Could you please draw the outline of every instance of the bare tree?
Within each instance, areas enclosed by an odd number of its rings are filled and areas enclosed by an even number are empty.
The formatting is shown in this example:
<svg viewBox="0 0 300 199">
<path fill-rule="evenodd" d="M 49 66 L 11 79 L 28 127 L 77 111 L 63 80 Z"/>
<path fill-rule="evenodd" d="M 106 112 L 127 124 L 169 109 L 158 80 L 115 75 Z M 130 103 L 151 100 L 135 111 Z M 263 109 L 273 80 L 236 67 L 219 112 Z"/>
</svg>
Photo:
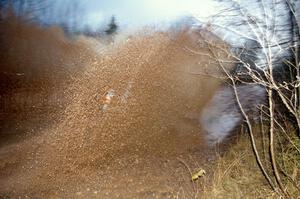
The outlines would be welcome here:
<svg viewBox="0 0 300 199">
<path fill-rule="evenodd" d="M 276 114 L 276 109 L 285 110 L 295 123 L 294 127 L 300 132 L 299 91 L 300 84 L 299 67 L 299 21 L 300 7 L 298 1 L 280 0 L 276 1 L 270 0 L 266 0 L 252 1 L 253 5 L 249 5 L 249 1 L 244 4 L 240 2 L 231 0 L 226 0 L 221 3 L 227 6 L 214 16 L 210 23 L 211 30 L 220 34 L 224 35 L 224 40 L 231 44 L 231 49 L 220 49 L 235 60 L 235 67 L 233 71 L 228 71 L 223 62 L 211 49 L 212 54 L 223 70 L 228 79 L 231 86 L 221 91 L 217 92 L 211 103 L 205 110 L 202 115 L 202 122 L 208 133 L 208 138 L 213 138 L 215 143 L 223 140 L 243 119 L 247 125 L 251 140 L 252 145 L 258 164 L 267 180 L 276 193 L 283 197 L 290 198 L 289 190 L 287 190 L 283 181 L 288 175 L 277 161 L 275 141 L 275 129 L 279 128 L 294 148 L 296 152 L 300 155 L 300 150 L 293 142 Z M 262 163 L 252 128 L 255 115 L 251 115 L 255 109 L 259 110 L 260 107 L 265 107 L 261 110 L 269 124 L 269 142 L 270 164 L 272 168 L 272 173 L 267 171 L 268 166 Z M 228 124 L 224 119 L 233 122 L 229 128 L 225 128 Z M 297 183 L 293 181 L 293 185 L 300 190 Z M 219 108 L 214 109 L 215 106 Z"/>
</svg>

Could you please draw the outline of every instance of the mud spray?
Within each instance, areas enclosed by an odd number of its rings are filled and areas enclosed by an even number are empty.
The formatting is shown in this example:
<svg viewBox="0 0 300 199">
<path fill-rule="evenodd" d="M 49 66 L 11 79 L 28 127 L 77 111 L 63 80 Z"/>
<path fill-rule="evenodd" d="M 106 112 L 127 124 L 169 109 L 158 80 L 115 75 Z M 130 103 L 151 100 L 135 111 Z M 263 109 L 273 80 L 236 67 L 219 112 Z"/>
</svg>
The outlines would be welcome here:
<svg viewBox="0 0 300 199">
<path fill-rule="evenodd" d="M 198 121 L 200 110 L 211 97 L 220 84 L 220 80 L 206 74 L 218 70 L 218 65 L 206 56 L 209 52 L 203 39 L 197 33 L 184 30 L 176 33 L 142 31 L 131 37 L 106 47 L 101 40 L 83 37 L 68 39 L 59 28 L 42 29 L 33 25 L 21 23 L 16 20 L 1 21 L 1 64 L 1 92 L 0 197 L 28 197 L 109 198 L 164 198 L 176 195 L 188 196 L 193 194 L 187 170 L 178 162 L 178 158 L 184 159 L 191 167 L 198 167 L 209 158 Z M 201 53 L 196 55 L 187 48 Z"/>
</svg>

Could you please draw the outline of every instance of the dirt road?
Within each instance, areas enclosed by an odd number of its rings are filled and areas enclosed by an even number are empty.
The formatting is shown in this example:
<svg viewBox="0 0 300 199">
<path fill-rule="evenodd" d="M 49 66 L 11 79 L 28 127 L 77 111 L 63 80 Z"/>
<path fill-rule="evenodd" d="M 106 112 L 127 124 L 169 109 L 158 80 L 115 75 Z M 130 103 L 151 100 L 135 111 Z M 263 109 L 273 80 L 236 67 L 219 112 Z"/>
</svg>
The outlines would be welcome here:
<svg viewBox="0 0 300 199">
<path fill-rule="evenodd" d="M 57 29 L 45 30 L 24 26 L 15 35 L 10 34 L 6 47 L 6 54 L 2 52 L 1 81 L 1 102 L 4 108 L 1 114 L 0 171 L 0 198 L 7 198 L 180 198 L 191 198 L 202 196 L 197 183 L 192 183 L 187 165 L 193 172 L 200 168 L 209 169 L 209 160 L 213 152 L 206 148 L 197 115 L 218 86 L 219 81 L 204 74 L 207 70 L 215 71 L 217 66 L 208 56 L 192 53 L 189 48 L 205 54 L 209 52 L 203 40 L 195 33 L 184 31 L 174 34 L 154 32 L 146 34 L 142 33 L 104 48 L 95 40 L 83 38 L 73 41 L 67 40 Z M 10 31 L 14 32 L 16 27 L 12 26 Z"/>
</svg>

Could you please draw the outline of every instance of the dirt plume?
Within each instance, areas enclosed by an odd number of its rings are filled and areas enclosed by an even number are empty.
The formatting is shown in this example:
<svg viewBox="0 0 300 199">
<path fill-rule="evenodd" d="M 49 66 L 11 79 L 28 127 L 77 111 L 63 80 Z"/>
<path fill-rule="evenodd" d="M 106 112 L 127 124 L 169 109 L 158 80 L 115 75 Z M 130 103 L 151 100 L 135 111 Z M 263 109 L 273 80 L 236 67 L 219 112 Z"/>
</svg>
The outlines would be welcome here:
<svg viewBox="0 0 300 199">
<path fill-rule="evenodd" d="M 197 32 L 184 31 L 174 34 L 156 32 L 149 34 L 140 34 L 107 47 L 102 46 L 93 39 L 83 37 L 79 40 L 66 38 L 58 28 L 42 29 L 32 25 L 3 22 L 0 27 L 2 39 L 1 68 L 1 103 L 5 105 L 1 115 L 1 134 L 2 139 L 0 149 L 0 196 L 14 197 L 23 196 L 39 197 L 112 198 L 162 198 L 184 194 L 191 195 L 195 193 L 188 179 L 188 174 L 177 158 L 186 160 L 191 166 L 197 167 L 208 157 L 197 117 L 202 107 L 211 96 L 220 83 L 219 80 L 203 74 L 208 70 L 217 71 L 218 65 L 203 54 L 210 54 Z M 191 49 L 202 52 L 203 55 L 191 53 Z"/>
</svg>

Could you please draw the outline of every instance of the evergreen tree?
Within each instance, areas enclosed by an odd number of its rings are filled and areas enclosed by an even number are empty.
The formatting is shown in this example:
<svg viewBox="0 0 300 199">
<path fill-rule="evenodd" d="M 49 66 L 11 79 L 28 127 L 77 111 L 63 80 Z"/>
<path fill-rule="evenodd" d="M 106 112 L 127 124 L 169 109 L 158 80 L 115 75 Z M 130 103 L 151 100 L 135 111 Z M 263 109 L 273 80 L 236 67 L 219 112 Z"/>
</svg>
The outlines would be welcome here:
<svg viewBox="0 0 300 199">
<path fill-rule="evenodd" d="M 111 20 L 108 26 L 108 27 L 105 31 L 106 34 L 109 35 L 115 34 L 117 32 L 118 26 L 117 27 L 115 16 L 113 16 L 112 15 Z"/>
</svg>

